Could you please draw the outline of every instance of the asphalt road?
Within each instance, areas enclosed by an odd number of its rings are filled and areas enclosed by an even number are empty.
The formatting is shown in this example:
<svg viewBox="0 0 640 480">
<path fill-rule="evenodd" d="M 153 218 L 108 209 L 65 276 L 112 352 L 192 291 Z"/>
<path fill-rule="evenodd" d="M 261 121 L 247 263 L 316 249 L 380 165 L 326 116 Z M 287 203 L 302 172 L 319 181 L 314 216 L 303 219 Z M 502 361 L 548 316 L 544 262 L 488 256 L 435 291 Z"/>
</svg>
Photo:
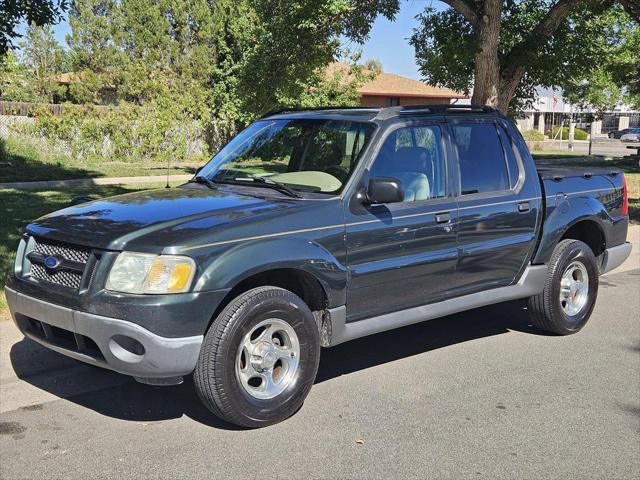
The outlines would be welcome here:
<svg viewBox="0 0 640 480">
<path fill-rule="evenodd" d="M 302 409 L 285 423 L 259 430 L 240 430 L 216 420 L 200 405 L 190 383 L 163 389 L 139 385 L 123 376 L 75 362 L 18 337 L 11 322 L 0 321 L 0 335 L 3 345 L 0 407 L 0 478 L 261 478 L 534 478 L 640 478 L 640 270 L 636 269 L 603 277 L 597 305 L 590 322 L 581 333 L 567 337 L 548 336 L 530 327 L 523 302 L 512 302 L 459 314 L 359 340 L 324 351 L 317 382 Z"/>
</svg>

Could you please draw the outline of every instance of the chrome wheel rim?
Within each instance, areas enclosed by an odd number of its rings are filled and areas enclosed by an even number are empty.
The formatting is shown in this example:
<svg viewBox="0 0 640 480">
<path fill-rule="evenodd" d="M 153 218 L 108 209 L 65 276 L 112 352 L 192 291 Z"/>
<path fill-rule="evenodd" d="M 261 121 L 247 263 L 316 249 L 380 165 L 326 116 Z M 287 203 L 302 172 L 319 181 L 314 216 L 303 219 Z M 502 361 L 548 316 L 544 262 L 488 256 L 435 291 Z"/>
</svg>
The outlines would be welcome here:
<svg viewBox="0 0 640 480">
<path fill-rule="evenodd" d="M 574 261 L 566 268 L 562 276 L 559 297 L 561 306 L 564 312 L 569 316 L 573 316 L 579 313 L 587 303 L 588 299 L 589 285 L 589 279 L 587 270 L 583 263 L 578 261 Z"/>
<path fill-rule="evenodd" d="M 250 332 L 243 337 L 236 356 L 236 374 L 239 382 L 247 393 L 254 398 L 263 399 L 273 398 L 282 393 L 294 379 L 299 366 L 300 346 L 296 332 L 290 324 L 283 320 L 274 318 L 262 321 L 252 328 Z"/>
</svg>

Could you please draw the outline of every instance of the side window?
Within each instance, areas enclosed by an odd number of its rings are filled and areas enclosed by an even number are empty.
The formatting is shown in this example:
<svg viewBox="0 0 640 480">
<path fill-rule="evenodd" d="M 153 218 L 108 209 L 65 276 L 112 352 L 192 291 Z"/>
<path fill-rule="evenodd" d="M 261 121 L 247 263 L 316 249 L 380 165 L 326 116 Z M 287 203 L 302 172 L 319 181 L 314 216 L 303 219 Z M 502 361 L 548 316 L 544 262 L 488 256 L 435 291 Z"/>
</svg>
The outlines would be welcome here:
<svg viewBox="0 0 640 480">
<path fill-rule="evenodd" d="M 514 188 L 517 183 L 519 176 L 519 167 L 515 155 L 513 148 L 513 145 L 508 135 L 502 126 L 498 126 L 498 130 L 502 145 L 506 154 L 510 184 L 510 188 Z"/>
<path fill-rule="evenodd" d="M 383 176 L 396 178 L 400 180 L 404 189 L 404 201 L 409 202 L 444 197 L 446 193 L 445 182 L 445 161 L 441 145 L 441 129 L 437 126 L 416 126 L 414 127 L 402 127 L 391 132 L 386 139 L 371 169 L 371 177 Z"/>
<path fill-rule="evenodd" d="M 485 124 L 457 124 L 452 126 L 459 157 L 462 195 L 499 191 L 509 189 L 509 175 L 503 149 L 494 123 Z"/>
</svg>

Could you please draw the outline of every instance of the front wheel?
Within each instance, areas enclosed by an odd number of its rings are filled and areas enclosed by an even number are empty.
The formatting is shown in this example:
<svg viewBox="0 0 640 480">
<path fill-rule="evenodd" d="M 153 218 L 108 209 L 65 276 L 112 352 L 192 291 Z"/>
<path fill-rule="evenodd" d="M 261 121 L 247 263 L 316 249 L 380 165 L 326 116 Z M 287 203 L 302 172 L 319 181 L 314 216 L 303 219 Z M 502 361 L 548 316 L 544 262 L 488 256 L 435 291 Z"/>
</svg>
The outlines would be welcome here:
<svg viewBox="0 0 640 480">
<path fill-rule="evenodd" d="M 205 336 L 194 375 L 194 382 L 199 396 L 205 405 L 215 414 L 228 422 L 247 427 L 260 427 L 270 425 L 286 419 L 298 410 L 312 387 L 319 366 L 320 344 L 318 328 L 311 311 L 301 299 L 290 291 L 274 287 L 259 287 L 244 293 L 232 300 L 215 320 Z"/>
<path fill-rule="evenodd" d="M 596 258 L 589 246 L 578 240 L 567 239 L 560 242 L 553 251 L 549 265 L 548 275 L 543 292 L 530 298 L 528 307 L 531 320 L 534 325 L 543 330 L 562 335 L 567 335 L 575 333 L 581 330 L 590 318 L 597 297 L 599 280 Z"/>
</svg>

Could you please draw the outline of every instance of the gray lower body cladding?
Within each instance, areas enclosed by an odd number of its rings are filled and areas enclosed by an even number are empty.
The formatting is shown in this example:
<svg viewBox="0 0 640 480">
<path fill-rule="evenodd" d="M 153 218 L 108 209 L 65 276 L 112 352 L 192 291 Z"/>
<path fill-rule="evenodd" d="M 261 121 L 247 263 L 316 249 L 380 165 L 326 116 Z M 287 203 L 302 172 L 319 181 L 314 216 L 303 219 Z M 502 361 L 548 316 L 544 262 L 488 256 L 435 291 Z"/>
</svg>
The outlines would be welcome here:
<svg viewBox="0 0 640 480">
<path fill-rule="evenodd" d="M 330 345 L 333 346 L 354 339 L 444 316 L 467 310 L 505 301 L 528 297 L 539 293 L 543 290 L 547 274 L 547 265 L 530 265 L 525 270 L 518 283 L 510 286 L 502 287 L 462 296 L 439 302 L 390 313 L 367 319 L 350 322 L 346 322 L 346 307 L 339 307 L 330 311 L 331 319 L 331 338 Z"/>
<path fill-rule="evenodd" d="M 14 322 L 24 335 L 53 350 L 81 361 L 131 376 L 147 378 L 164 378 L 179 377 L 191 373 L 195 367 L 203 338 L 203 335 L 174 338 L 162 337 L 140 326 L 130 322 L 79 311 L 42 301 L 6 287 L 5 292 Z"/>
</svg>

